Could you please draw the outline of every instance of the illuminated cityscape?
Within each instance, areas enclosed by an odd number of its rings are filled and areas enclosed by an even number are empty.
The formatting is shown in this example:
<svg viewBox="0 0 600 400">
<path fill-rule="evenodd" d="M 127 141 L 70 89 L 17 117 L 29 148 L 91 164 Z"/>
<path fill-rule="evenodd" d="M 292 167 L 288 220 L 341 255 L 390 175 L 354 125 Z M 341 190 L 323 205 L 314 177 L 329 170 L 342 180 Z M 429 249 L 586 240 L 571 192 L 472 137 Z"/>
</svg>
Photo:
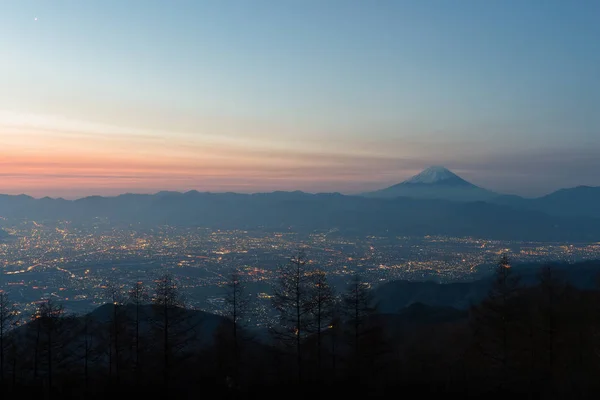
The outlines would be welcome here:
<svg viewBox="0 0 600 400">
<path fill-rule="evenodd" d="M 39 299 L 52 298 L 63 303 L 69 311 L 79 313 L 88 311 L 108 301 L 105 289 L 108 284 L 116 284 L 125 293 L 138 280 L 152 288 L 154 278 L 165 272 L 172 273 L 178 280 L 189 306 L 221 314 L 225 283 L 232 271 L 238 268 L 246 284 L 246 294 L 252 298 L 252 314 L 257 325 L 264 323 L 270 311 L 269 296 L 271 285 L 277 277 L 277 268 L 300 249 L 304 249 L 311 265 L 325 270 L 334 286 L 341 287 L 357 272 L 373 286 L 395 279 L 420 280 L 433 280 L 444 282 L 476 279 L 505 252 L 517 263 L 552 261 L 572 262 L 600 258 L 600 243 L 554 243 L 493 241 L 468 237 L 342 237 L 334 231 L 301 235 L 293 232 L 223 231 L 202 228 L 115 226 L 106 221 L 98 220 L 90 225 L 76 225 L 67 221 L 49 224 L 34 221 L 4 222 L 2 228 L 12 235 L 0 245 L 1 288 L 10 292 L 23 314 L 32 313 Z"/>
</svg>

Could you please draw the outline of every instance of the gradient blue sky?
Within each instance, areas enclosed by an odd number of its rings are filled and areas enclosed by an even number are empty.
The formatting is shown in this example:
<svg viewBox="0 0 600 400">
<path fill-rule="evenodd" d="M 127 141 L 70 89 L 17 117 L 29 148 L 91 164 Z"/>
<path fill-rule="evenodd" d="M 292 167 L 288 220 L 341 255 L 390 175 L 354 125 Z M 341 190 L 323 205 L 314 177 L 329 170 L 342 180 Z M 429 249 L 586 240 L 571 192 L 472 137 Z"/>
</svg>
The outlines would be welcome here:
<svg viewBox="0 0 600 400">
<path fill-rule="evenodd" d="M 496 191 L 532 196 L 575 185 L 600 185 L 600 1 L 505 0 L 371 1 L 334 0 L 173 1 L 133 0 L 16 0 L 1 3 L 0 23 L 0 192 L 70 197 L 127 192 L 152 192 L 166 189 L 252 192 L 274 190 L 338 191 L 351 194 L 397 183 L 431 164 L 444 165 L 477 184 Z"/>
</svg>

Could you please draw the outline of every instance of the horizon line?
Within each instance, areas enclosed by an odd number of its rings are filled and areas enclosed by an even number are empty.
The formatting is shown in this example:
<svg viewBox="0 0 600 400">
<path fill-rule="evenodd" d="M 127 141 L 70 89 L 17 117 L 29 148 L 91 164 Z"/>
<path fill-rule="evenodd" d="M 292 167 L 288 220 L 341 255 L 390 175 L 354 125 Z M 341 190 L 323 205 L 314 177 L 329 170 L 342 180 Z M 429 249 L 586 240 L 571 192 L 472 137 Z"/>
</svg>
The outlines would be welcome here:
<svg viewBox="0 0 600 400">
<path fill-rule="evenodd" d="M 95 197 L 106 198 L 115 198 L 128 195 L 139 196 L 155 196 L 161 194 L 186 194 L 195 192 L 201 194 L 227 194 L 250 195 L 282 193 L 300 193 L 312 195 L 331 194 L 335 194 L 345 196 L 359 196 L 368 192 L 346 193 L 337 191 L 315 192 L 300 190 L 279 190 L 265 191 L 247 192 L 225 191 L 213 191 L 192 189 L 187 191 L 169 190 L 163 190 L 148 192 L 125 192 L 113 195 L 109 195 L 93 194 L 70 198 L 62 197 L 44 196 L 40 197 L 31 195 L 26 193 L 13 194 L 5 193 L 0 193 L 0 196 L 13 197 L 27 197 L 36 200 L 48 199 L 53 200 L 76 201 Z M 515 196 L 527 199 L 534 199 L 544 197 L 562 190 L 567 190 L 579 188 L 600 188 L 600 186 L 584 185 L 577 185 L 568 187 L 560 188 L 539 196 L 526 196 L 510 194 L 497 193 L 498 197 L 507 196 Z M 409 196 L 397 196 L 400 197 L 411 197 Z"/>
</svg>

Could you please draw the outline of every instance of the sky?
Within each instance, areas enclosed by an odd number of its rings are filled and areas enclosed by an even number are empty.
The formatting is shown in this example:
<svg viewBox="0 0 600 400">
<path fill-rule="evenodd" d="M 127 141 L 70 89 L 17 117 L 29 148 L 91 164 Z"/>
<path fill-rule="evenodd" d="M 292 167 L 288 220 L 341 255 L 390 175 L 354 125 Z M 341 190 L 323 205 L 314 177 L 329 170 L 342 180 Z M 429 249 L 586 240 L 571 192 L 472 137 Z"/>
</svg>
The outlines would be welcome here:
<svg viewBox="0 0 600 400">
<path fill-rule="evenodd" d="M 418 0 L 251 0 L 172 0 L 6 0 L 0 13 L 0 193 L 72 198 L 130 192 L 149 193 L 167 190 L 258 192 L 277 190 L 358 193 L 396 184 L 430 165 L 444 165 L 475 184 L 503 193 L 538 196 L 560 188 L 581 185 L 600 186 L 600 2 L 593 0 Z"/>
</svg>

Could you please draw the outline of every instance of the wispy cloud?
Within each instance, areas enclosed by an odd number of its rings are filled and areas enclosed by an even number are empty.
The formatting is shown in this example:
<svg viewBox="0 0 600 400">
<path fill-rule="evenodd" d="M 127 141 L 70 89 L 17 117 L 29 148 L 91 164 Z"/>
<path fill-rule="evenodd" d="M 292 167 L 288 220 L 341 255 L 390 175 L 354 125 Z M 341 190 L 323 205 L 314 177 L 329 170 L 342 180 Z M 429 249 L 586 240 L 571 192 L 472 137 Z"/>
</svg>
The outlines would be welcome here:
<svg viewBox="0 0 600 400">
<path fill-rule="evenodd" d="M 133 122 L 122 126 L 48 114 L 20 113 L 0 110 L 0 192 L 77 197 L 85 195 L 126 192 L 150 192 L 162 190 L 197 190 L 251 192 L 273 190 L 337 191 L 351 193 L 377 189 L 400 181 L 433 164 L 444 164 L 475 183 L 493 190 L 533 195 L 545 193 L 560 187 L 581 184 L 600 185 L 596 171 L 600 169 L 600 148 L 594 145 L 584 148 L 523 148 L 516 151 L 507 146 L 485 146 L 484 142 L 461 140 L 438 140 L 426 135 L 406 135 L 371 140 L 368 135 L 349 135 L 346 139 L 340 132 L 320 138 L 312 131 L 294 127 L 279 136 L 277 130 L 265 132 L 259 129 L 276 129 L 277 125 L 244 125 L 234 120 L 215 120 L 203 125 L 199 119 L 188 131 L 166 131 L 160 124 L 155 130 L 138 126 Z"/>
</svg>

